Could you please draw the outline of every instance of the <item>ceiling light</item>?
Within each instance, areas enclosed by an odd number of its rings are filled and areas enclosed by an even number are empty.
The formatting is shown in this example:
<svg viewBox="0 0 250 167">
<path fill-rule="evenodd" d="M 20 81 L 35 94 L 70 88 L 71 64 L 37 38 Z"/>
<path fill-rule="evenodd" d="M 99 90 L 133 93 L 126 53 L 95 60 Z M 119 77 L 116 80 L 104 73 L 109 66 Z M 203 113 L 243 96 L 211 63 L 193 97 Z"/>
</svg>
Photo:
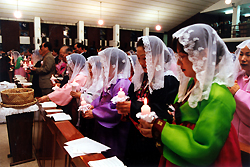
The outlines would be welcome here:
<svg viewBox="0 0 250 167">
<path fill-rule="evenodd" d="M 20 12 L 18 9 L 18 0 L 17 1 L 17 9 L 14 13 L 14 16 L 17 18 L 21 18 L 22 16 L 21 10 Z"/>
<path fill-rule="evenodd" d="M 227 4 L 229 4 L 233 1 L 229 0 L 225 0 L 226 5 Z"/>
<path fill-rule="evenodd" d="M 225 11 L 225 14 L 232 14 L 233 12 L 233 10 L 229 10 Z"/>
<path fill-rule="evenodd" d="M 158 25 L 155 26 L 155 29 L 158 31 L 160 31 L 162 27 L 161 26 L 159 23 L 159 10 L 158 12 Z"/>
<path fill-rule="evenodd" d="M 14 16 L 17 18 L 21 18 L 22 17 L 22 13 L 21 12 L 17 10 L 17 11 L 14 12 Z"/>
<path fill-rule="evenodd" d="M 101 18 L 102 18 L 101 15 L 101 10 L 102 12 L 101 8 L 102 9 L 101 3 L 102 5 L 102 2 L 100 2 L 100 19 L 99 18 L 98 23 L 100 26 L 104 24 L 104 22 Z"/>
<path fill-rule="evenodd" d="M 162 30 L 161 29 L 161 25 L 156 25 L 155 29 L 158 31 Z"/>
</svg>

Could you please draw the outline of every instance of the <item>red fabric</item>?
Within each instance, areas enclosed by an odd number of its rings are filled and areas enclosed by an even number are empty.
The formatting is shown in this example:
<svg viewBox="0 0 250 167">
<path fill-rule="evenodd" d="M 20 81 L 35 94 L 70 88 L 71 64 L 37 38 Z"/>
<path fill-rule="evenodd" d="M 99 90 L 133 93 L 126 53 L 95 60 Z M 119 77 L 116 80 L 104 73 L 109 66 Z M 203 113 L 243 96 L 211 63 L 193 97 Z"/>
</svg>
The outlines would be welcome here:
<svg viewBox="0 0 250 167">
<path fill-rule="evenodd" d="M 229 134 L 227 139 L 218 157 L 215 162 L 210 166 L 212 167 L 242 167 L 241 158 L 241 154 L 238 140 L 236 131 L 233 125 L 231 123 L 231 126 Z M 157 167 L 176 167 L 178 166 L 174 164 L 164 158 L 163 155 L 162 155 L 160 159 L 159 166 Z M 188 127 L 191 129 L 194 129 L 195 125 L 190 123 L 185 122 L 180 125 Z"/>
</svg>

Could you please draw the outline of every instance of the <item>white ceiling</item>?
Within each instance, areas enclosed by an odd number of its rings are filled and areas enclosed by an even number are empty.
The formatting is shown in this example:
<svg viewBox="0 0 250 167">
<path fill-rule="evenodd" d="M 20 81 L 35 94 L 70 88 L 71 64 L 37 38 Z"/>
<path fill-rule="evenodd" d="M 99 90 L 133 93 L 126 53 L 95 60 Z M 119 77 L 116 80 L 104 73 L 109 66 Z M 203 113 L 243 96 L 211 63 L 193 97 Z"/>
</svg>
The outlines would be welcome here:
<svg viewBox="0 0 250 167">
<path fill-rule="evenodd" d="M 49 23 L 74 24 L 80 20 L 84 21 L 85 26 L 98 26 L 97 22 L 100 17 L 100 1 L 102 1 L 101 16 L 104 21 L 104 27 L 111 27 L 118 23 L 121 28 L 128 29 L 141 30 L 148 26 L 151 31 L 155 31 L 154 28 L 157 23 L 158 25 L 158 15 L 159 17 L 159 22 L 162 26 L 161 32 L 168 31 L 194 15 L 204 10 L 220 0 L 99 0 L 38 0 L 0 0 L 0 19 L 7 19 L 11 20 L 15 19 L 13 15 L 14 12 L 17 8 L 17 1 L 18 3 L 18 9 L 22 12 L 22 16 L 21 20 L 32 21 L 35 16 L 40 17 L 44 23 Z"/>
</svg>

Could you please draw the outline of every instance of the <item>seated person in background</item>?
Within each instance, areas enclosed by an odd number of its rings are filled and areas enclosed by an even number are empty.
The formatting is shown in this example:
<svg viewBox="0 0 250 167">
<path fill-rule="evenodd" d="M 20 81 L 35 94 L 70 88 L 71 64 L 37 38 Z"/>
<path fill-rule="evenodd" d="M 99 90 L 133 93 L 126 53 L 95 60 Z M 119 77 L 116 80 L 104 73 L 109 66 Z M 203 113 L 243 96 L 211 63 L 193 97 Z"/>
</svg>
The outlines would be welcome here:
<svg viewBox="0 0 250 167">
<path fill-rule="evenodd" d="M 96 123 L 94 129 L 94 139 L 101 143 L 106 145 L 112 148 L 106 152 L 102 152 L 105 157 L 116 156 L 123 161 L 130 122 L 121 122 L 121 115 L 117 111 L 116 106 L 111 101 L 112 98 L 116 96 L 121 88 L 122 88 L 126 95 L 131 82 L 130 82 L 128 78 L 130 75 L 130 63 L 126 54 L 126 53 L 119 49 L 115 48 L 108 48 L 98 53 L 98 55 L 101 59 L 101 63 L 104 71 L 103 78 L 103 91 L 100 97 L 96 98 L 91 104 L 93 108 L 87 111 L 83 116 L 83 118 L 90 119 L 94 118 Z"/>
<path fill-rule="evenodd" d="M 237 46 L 236 55 L 238 59 L 234 60 L 236 61 L 236 68 L 237 78 L 234 84 L 234 86 L 230 87 L 229 88 L 230 91 L 234 97 L 234 98 L 236 102 L 236 110 L 234 114 L 234 117 L 232 122 L 236 129 L 238 135 L 239 141 L 239 142 L 244 143 L 246 147 L 250 148 L 250 84 L 249 80 L 250 76 L 250 40 L 246 40 Z M 245 149 L 241 147 L 242 165 L 248 167 L 250 166 L 250 154 L 246 152 L 247 148 L 245 148 Z"/>
<path fill-rule="evenodd" d="M 231 167 L 241 167 L 241 161 L 239 145 L 236 131 L 231 122 L 234 114 L 236 105 L 233 97 L 227 87 L 233 85 L 234 81 L 234 65 L 231 55 L 222 39 L 218 35 L 214 29 L 208 25 L 204 24 L 195 24 L 182 28 L 173 34 L 173 49 L 178 54 L 177 63 L 180 67 L 180 74 L 185 74 L 180 76 L 180 86 L 178 94 L 178 102 L 175 106 L 175 124 L 169 124 L 166 120 L 157 118 L 153 123 L 148 123 L 141 119 L 139 127 L 141 134 L 147 137 L 153 138 L 158 141 L 158 146 L 161 151 L 162 155 L 160 162 L 159 167 L 174 166 L 205 166 L 220 167 L 224 166 Z"/>
<path fill-rule="evenodd" d="M 61 88 L 58 89 L 53 92 L 38 99 L 39 102 L 53 101 L 55 103 L 60 106 L 65 106 L 69 104 L 73 97 L 69 95 L 72 89 L 72 82 L 80 84 L 77 87 L 78 90 L 85 85 L 87 78 L 88 73 L 86 68 L 85 65 L 86 61 L 84 57 L 79 54 L 71 54 L 66 57 L 67 61 L 68 68 L 69 74 L 69 78 L 70 78 L 67 84 L 66 84 Z M 77 115 L 76 110 L 74 113 L 70 113 L 70 111 L 64 111 L 70 114 L 72 118 L 72 122 L 75 124 L 77 120 Z"/>
</svg>

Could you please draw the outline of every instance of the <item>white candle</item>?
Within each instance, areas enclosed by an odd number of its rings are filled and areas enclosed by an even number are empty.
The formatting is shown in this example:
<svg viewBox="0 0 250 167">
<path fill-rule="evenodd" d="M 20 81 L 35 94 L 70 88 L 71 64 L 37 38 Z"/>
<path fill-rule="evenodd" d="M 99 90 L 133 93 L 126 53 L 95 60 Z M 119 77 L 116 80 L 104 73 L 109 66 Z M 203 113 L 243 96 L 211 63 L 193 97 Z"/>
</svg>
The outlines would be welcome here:
<svg viewBox="0 0 250 167">
<path fill-rule="evenodd" d="M 55 81 L 56 79 L 52 73 L 52 75 L 50 79 L 51 80 L 54 85 L 55 83 Z"/>
<path fill-rule="evenodd" d="M 78 86 L 80 85 L 74 81 L 73 80 L 72 87 L 72 91 L 76 91 Z"/>
<path fill-rule="evenodd" d="M 83 99 L 81 102 L 81 106 L 83 106 L 87 104 L 85 100 Z"/>
<path fill-rule="evenodd" d="M 118 97 L 121 98 L 125 97 L 125 93 L 122 89 L 121 87 L 120 90 L 118 93 Z"/>
<path fill-rule="evenodd" d="M 151 110 L 151 109 L 147 104 L 147 100 L 145 97 L 144 102 L 144 104 L 141 108 L 141 114 L 143 115 L 150 114 Z"/>
</svg>

